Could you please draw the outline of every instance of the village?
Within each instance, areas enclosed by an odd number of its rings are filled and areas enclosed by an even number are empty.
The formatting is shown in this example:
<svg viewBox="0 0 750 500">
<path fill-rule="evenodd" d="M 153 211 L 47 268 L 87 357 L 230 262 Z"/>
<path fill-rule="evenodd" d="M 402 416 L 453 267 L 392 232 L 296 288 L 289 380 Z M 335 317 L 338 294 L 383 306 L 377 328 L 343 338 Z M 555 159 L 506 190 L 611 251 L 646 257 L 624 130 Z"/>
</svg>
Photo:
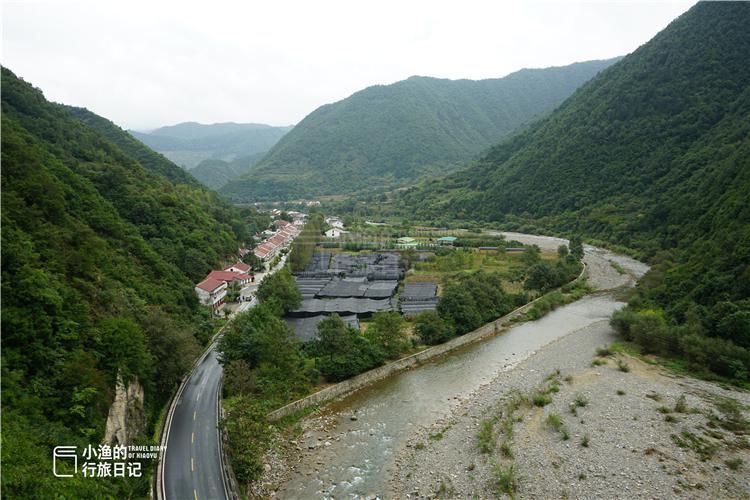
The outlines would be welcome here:
<svg viewBox="0 0 750 500">
<path fill-rule="evenodd" d="M 333 215 L 323 218 L 319 234 L 312 243 L 311 256 L 303 268 L 294 270 L 294 280 L 302 298 L 301 305 L 283 317 L 299 341 L 305 343 L 315 338 L 319 322 L 335 313 L 349 326 L 364 331 L 373 315 L 382 312 L 399 312 L 406 320 L 437 309 L 443 277 L 460 269 L 492 268 L 500 263 L 505 270 L 514 263 L 513 255 L 523 253 L 525 246 L 511 242 L 498 235 L 488 236 L 461 230 L 448 231 L 444 229 L 427 227 L 395 227 L 385 223 L 369 221 L 346 221 Z M 194 288 L 200 302 L 221 317 L 244 311 L 255 305 L 257 290 L 264 277 L 286 266 L 291 268 L 287 259 L 293 242 L 300 234 L 308 220 L 307 214 L 291 211 L 283 214 L 293 222 L 276 217 L 269 228 L 256 236 L 258 243 L 253 249 L 239 248 L 238 261 L 222 269 L 213 270 Z M 280 218 L 282 212 L 275 208 L 269 215 Z"/>
<path fill-rule="evenodd" d="M 195 286 L 195 291 L 201 304 L 210 308 L 218 316 L 224 315 L 225 306 L 232 306 L 232 311 L 237 309 L 241 312 L 252 304 L 258 286 L 265 275 L 283 265 L 291 243 L 300 232 L 305 222 L 306 214 L 299 212 L 288 212 L 294 222 L 278 219 L 273 221 L 271 228 L 256 236 L 261 242 L 252 249 L 238 248 L 238 261 L 223 269 L 210 271 L 203 280 Z M 256 263 L 256 269 L 245 261 L 252 261 Z M 276 210 L 271 215 L 279 215 L 280 211 Z"/>
</svg>

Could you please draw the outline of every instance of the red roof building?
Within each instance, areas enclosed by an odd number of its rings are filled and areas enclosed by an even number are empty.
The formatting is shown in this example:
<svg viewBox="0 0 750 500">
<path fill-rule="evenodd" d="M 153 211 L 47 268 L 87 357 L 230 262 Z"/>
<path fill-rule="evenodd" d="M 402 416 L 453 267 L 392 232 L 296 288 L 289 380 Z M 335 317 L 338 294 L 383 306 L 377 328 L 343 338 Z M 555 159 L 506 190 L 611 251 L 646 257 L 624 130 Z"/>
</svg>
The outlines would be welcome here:
<svg viewBox="0 0 750 500">
<path fill-rule="evenodd" d="M 223 270 L 229 272 L 233 272 L 249 274 L 251 270 L 251 266 L 242 262 L 236 262 L 231 266 Z"/>
</svg>

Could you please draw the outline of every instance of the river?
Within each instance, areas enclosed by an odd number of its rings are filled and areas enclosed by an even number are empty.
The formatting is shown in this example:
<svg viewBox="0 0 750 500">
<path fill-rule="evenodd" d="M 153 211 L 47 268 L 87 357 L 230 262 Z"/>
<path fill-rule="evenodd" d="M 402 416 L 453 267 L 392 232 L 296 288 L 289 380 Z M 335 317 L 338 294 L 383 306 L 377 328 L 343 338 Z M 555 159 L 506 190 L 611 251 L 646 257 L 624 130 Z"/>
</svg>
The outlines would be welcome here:
<svg viewBox="0 0 750 500">
<path fill-rule="evenodd" d="M 462 348 L 414 369 L 397 374 L 325 407 L 323 411 L 308 419 L 301 443 L 305 454 L 279 493 L 283 498 L 390 498 L 399 494 L 388 490 L 389 469 L 393 466 L 393 458 L 417 430 L 447 417 L 473 392 L 490 383 L 541 348 L 557 339 L 595 323 L 600 323 L 624 305 L 610 293 L 600 292 L 558 309 L 538 320 L 517 325 L 504 333 L 480 343 Z M 586 247 L 586 260 L 592 280 L 601 290 L 631 284 L 648 268 L 641 263 L 600 249 Z M 564 242 L 553 238 L 530 237 L 522 239 L 515 233 L 511 238 L 550 248 Z M 609 264 L 614 260 L 628 272 L 621 274 Z"/>
</svg>

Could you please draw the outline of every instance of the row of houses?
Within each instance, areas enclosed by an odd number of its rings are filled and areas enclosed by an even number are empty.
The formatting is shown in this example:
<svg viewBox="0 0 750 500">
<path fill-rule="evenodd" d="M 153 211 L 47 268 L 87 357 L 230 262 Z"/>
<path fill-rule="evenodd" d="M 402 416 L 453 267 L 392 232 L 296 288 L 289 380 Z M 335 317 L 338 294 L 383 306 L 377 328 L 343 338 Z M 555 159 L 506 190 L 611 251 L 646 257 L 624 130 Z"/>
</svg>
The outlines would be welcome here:
<svg viewBox="0 0 750 500">
<path fill-rule="evenodd" d="M 282 249 L 288 247 L 292 240 L 299 234 L 300 230 L 296 225 L 283 220 L 277 220 L 272 223 L 278 229 L 273 233 L 264 241 L 253 250 L 256 257 L 265 261 L 269 261 L 276 257 Z"/>
<path fill-rule="evenodd" d="M 223 270 L 213 270 L 199 283 L 195 286 L 195 290 L 200 302 L 205 306 L 210 307 L 215 311 L 221 309 L 224 304 L 228 289 L 233 286 L 242 287 L 248 284 L 254 280 L 250 266 L 242 262 L 237 262 Z"/>
</svg>

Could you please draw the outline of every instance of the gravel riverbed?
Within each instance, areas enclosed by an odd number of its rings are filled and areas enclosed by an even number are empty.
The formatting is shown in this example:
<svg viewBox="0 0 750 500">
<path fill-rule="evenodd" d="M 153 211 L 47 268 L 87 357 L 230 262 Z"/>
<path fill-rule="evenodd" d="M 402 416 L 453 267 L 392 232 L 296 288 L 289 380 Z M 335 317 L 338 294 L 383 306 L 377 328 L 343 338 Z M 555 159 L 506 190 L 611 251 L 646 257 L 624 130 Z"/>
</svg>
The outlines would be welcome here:
<svg viewBox="0 0 750 500">
<path fill-rule="evenodd" d="M 750 406 L 750 394 L 701 381 L 675 376 L 658 367 L 620 354 L 630 371 L 621 371 L 614 356 L 600 358 L 605 365 L 592 366 L 597 346 L 609 345 L 616 338 L 606 321 L 578 330 L 548 345 L 465 400 L 450 418 L 418 431 L 396 459 L 396 467 L 392 474 L 392 489 L 406 498 L 491 498 L 503 495 L 496 469 L 513 467 L 517 497 L 527 498 L 750 498 L 748 431 L 730 431 L 732 417 L 725 414 L 728 399 Z M 552 402 L 544 407 L 529 406 L 519 409 L 510 444 L 512 459 L 500 452 L 505 437 L 501 429 L 493 429 L 494 449 L 488 453 L 480 452 L 477 437 L 483 422 L 501 417 L 503 402 L 515 389 L 527 395 L 550 383 L 544 380 L 558 369 L 559 392 L 549 394 Z M 567 439 L 546 421 L 551 413 L 560 417 Z M 571 412 L 571 401 L 588 402 Z M 749 418 L 747 406 L 740 410 L 740 420 Z M 677 404 L 684 397 L 684 408 Z"/>
</svg>

